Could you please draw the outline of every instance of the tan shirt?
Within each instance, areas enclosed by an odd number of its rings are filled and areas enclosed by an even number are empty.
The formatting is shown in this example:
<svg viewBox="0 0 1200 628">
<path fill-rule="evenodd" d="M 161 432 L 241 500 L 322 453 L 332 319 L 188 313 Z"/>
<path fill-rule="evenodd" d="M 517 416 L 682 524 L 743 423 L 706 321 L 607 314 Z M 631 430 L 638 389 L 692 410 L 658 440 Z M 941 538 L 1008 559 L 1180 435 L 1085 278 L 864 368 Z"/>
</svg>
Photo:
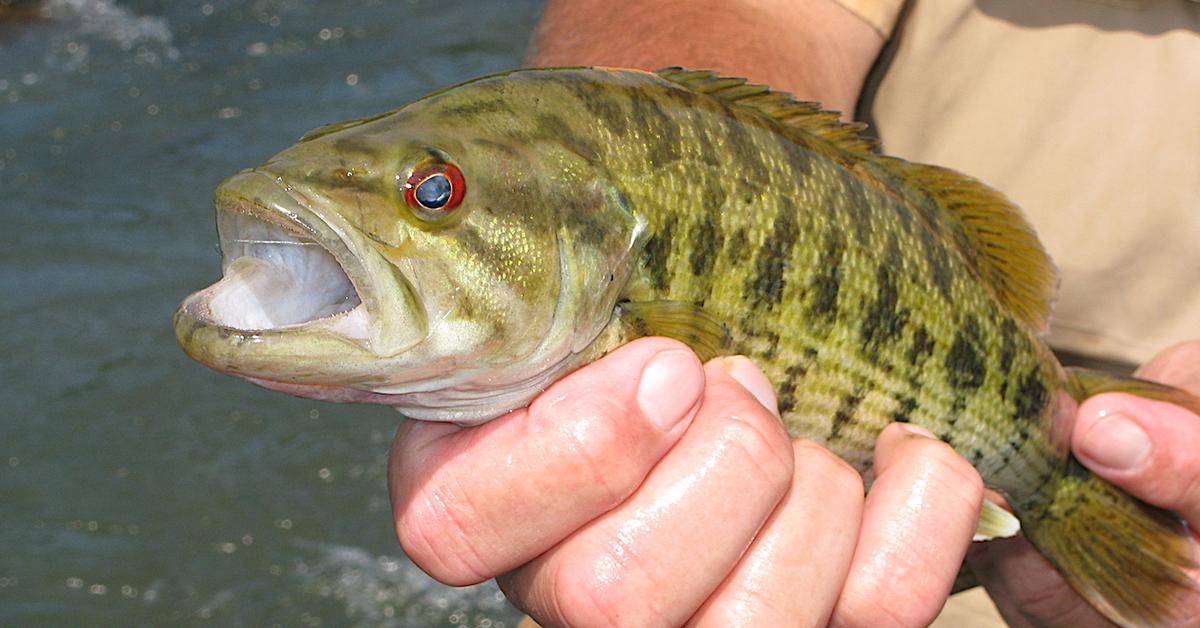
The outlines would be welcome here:
<svg viewBox="0 0 1200 628">
<path fill-rule="evenodd" d="M 896 33 L 891 63 L 863 97 L 888 153 L 918 161 L 949 166 L 979 178 L 1008 194 L 1026 211 L 1060 270 L 1061 284 L 1049 341 L 1060 349 L 1138 364 L 1172 343 L 1200 337 L 1200 4 L 1188 0 L 914 0 Z M 892 31 L 903 0 L 838 0 L 886 34 Z"/>
</svg>

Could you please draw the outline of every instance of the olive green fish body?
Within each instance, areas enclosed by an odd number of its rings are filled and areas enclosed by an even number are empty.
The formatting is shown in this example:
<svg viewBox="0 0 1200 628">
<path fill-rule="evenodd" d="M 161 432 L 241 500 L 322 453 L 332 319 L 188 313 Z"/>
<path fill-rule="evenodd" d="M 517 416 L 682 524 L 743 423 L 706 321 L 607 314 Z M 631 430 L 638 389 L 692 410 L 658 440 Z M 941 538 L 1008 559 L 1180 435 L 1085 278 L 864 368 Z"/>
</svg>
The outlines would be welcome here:
<svg viewBox="0 0 1200 628">
<path fill-rule="evenodd" d="M 866 472 L 876 434 L 892 421 L 909 421 L 925 426 L 958 449 L 981 470 L 989 484 L 1015 496 L 1061 466 L 1063 452 L 1052 444 L 1050 400 L 1065 387 L 1066 377 L 1036 335 L 1006 312 L 960 257 L 898 193 L 855 172 L 849 156 L 828 153 L 837 147 L 789 132 L 778 122 L 648 75 L 622 76 L 598 88 L 595 71 L 553 75 L 554 88 L 541 90 L 549 112 L 536 116 L 536 128 L 570 141 L 576 149 L 602 165 L 633 210 L 647 219 L 648 228 L 640 259 L 622 299 L 638 302 L 667 300 L 695 304 L 726 326 L 731 340 L 725 351 L 752 356 L 777 386 L 781 412 L 792 434 L 822 441 Z M 594 115 L 577 120 L 554 112 L 582 110 Z"/>
<path fill-rule="evenodd" d="M 739 79 L 674 69 L 651 73 L 581 68 L 521 71 L 484 78 L 444 90 L 384 115 L 318 129 L 267 163 L 231 178 L 216 193 L 227 277 L 182 304 L 175 325 L 184 350 L 210 366 L 292 394 L 333 400 L 388 403 L 417 418 L 475 424 L 524 404 L 556 379 L 636 336 L 665 335 L 685 341 L 704 357 L 737 353 L 753 357 L 776 386 L 782 418 L 791 434 L 825 444 L 869 477 L 875 438 L 892 421 L 920 424 L 954 447 L 1010 502 L 1026 534 L 1089 600 L 1111 618 L 1130 625 L 1171 621 L 1174 601 L 1188 588 L 1186 531 L 1175 517 L 1148 507 L 1086 472 L 1067 452 L 1077 402 L 1101 390 L 1123 390 L 1200 409 L 1195 399 L 1172 389 L 1062 369 L 1041 340 L 1056 285 L 1053 267 L 1019 212 L 997 193 L 958 173 L 881 156 L 835 115 Z"/>
</svg>

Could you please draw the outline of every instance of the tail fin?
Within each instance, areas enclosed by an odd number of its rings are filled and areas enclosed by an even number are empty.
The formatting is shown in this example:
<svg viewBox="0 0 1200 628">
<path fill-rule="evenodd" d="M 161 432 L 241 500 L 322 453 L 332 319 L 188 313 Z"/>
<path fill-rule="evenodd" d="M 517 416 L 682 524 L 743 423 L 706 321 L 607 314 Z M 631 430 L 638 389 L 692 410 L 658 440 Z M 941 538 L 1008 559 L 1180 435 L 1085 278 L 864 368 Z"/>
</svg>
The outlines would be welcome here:
<svg viewBox="0 0 1200 628">
<path fill-rule="evenodd" d="M 1065 473 L 1055 484 L 1049 505 L 1041 516 L 1026 520 L 1025 533 L 1082 596 L 1110 619 L 1125 626 L 1152 626 L 1177 624 L 1189 617 L 1180 616 L 1181 599 L 1197 586 L 1183 570 L 1194 565 L 1188 530 L 1178 517 L 1166 511 L 1149 506 L 1089 472 L 1072 458 Z"/>
<path fill-rule="evenodd" d="M 1177 515 L 1146 504 L 1093 474 L 1072 458 L 1066 469 L 1049 490 L 1050 494 L 1044 513 L 1023 519 L 1027 536 L 1055 564 L 1073 587 L 1101 612 L 1118 623 L 1130 626 L 1155 626 L 1183 622 L 1181 598 L 1196 591 L 1197 583 L 1184 571 L 1196 566 L 1190 531 Z M 1151 382 L 1080 369 L 1069 369 L 1078 399 L 1105 392 L 1124 392 L 1152 399 L 1171 402 L 1200 413 L 1200 400 L 1186 391 Z"/>
</svg>

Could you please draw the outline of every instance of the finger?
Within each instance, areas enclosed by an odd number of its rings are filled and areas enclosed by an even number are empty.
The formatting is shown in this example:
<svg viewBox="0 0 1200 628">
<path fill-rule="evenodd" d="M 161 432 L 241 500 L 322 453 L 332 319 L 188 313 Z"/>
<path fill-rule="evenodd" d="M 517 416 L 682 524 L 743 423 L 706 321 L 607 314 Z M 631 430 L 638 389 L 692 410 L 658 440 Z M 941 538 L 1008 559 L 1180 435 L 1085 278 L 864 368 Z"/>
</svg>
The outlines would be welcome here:
<svg viewBox="0 0 1200 628">
<path fill-rule="evenodd" d="M 1082 598 L 1034 547 L 1021 534 L 1011 538 L 973 544 L 967 555 L 967 560 L 1008 624 L 1015 627 L 1034 626 L 1111 626 L 1112 624 Z"/>
<path fill-rule="evenodd" d="M 1195 455 L 1200 443 L 1200 417 L 1171 404 L 1147 400 L 1127 394 L 1111 393 L 1089 398 L 1080 405 L 1072 440 L 1072 451 L 1089 469 L 1147 502 L 1178 513 L 1195 529 L 1200 529 L 1200 457 Z"/>
<path fill-rule="evenodd" d="M 1200 341 L 1190 341 L 1177 344 L 1159 353 L 1137 370 L 1136 375 L 1142 378 L 1183 388 L 1191 391 L 1195 394 L 1200 394 Z"/>
<path fill-rule="evenodd" d="M 583 524 L 620 503 L 631 494 L 663 454 L 682 436 L 699 403 L 704 383 L 703 369 L 694 354 L 679 342 L 652 337 L 631 343 L 556 383 L 529 406 L 477 427 L 464 429 L 442 424 L 408 421 L 399 429 L 390 458 L 389 481 L 398 538 L 407 555 L 436 579 L 456 586 L 491 578 L 537 556 Z"/>
<path fill-rule="evenodd" d="M 528 565 L 499 579 L 503 590 L 536 619 L 551 625 L 607 624 L 618 625 L 679 624 L 689 618 L 737 562 L 784 493 L 792 476 L 791 444 L 779 421 L 728 373 L 722 359 L 706 365 L 707 388 L 701 409 L 681 441 L 668 453 L 631 498 Z"/>
<path fill-rule="evenodd" d="M 722 357 L 722 365 L 732 378 L 755 397 L 765 408 L 778 417 L 777 399 L 772 385 L 763 372 L 748 358 L 741 356 Z"/>
<path fill-rule="evenodd" d="M 791 487 L 734 570 L 691 620 L 696 626 L 825 626 L 845 580 L 853 554 L 863 507 L 864 493 L 862 478 L 856 470 L 826 449 L 808 441 L 795 441 L 793 445 L 794 469 Z"/>
<path fill-rule="evenodd" d="M 864 505 L 862 527 L 847 581 L 835 610 L 832 623 L 844 625 L 925 625 L 935 618 L 948 596 L 977 525 L 983 493 L 982 480 L 970 464 L 947 445 L 920 428 L 905 424 L 892 424 L 880 434 L 875 451 L 875 479 Z"/>
</svg>

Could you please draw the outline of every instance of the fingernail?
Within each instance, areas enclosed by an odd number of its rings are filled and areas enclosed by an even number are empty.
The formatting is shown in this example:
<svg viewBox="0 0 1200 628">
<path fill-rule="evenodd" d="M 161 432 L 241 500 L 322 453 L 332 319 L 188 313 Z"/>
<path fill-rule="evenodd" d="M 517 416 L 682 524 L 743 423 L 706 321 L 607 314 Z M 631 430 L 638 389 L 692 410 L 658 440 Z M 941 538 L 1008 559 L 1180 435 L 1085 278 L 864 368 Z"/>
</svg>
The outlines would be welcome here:
<svg viewBox="0 0 1200 628">
<path fill-rule="evenodd" d="M 769 411 L 776 416 L 780 416 L 777 399 L 772 386 L 763 372 L 748 358 L 741 356 L 722 357 L 720 362 L 728 374 L 749 392 Z"/>
<path fill-rule="evenodd" d="M 907 423 L 899 423 L 900 428 L 912 434 L 937 440 L 937 437 L 932 432 L 925 428 L 918 425 Z"/>
<path fill-rule="evenodd" d="M 1119 413 L 1112 413 L 1099 419 L 1085 434 L 1079 445 L 1077 453 L 1088 461 L 1115 470 L 1127 470 L 1136 468 L 1146 460 L 1150 452 L 1151 445 L 1147 434 L 1139 425 L 1128 417 Z"/>
<path fill-rule="evenodd" d="M 697 403 L 703 390 L 703 374 L 698 360 L 694 354 L 680 350 L 669 350 L 658 354 L 644 368 L 637 388 L 637 402 L 642 413 L 655 425 L 663 431 L 669 430 L 682 420 Z"/>
</svg>

